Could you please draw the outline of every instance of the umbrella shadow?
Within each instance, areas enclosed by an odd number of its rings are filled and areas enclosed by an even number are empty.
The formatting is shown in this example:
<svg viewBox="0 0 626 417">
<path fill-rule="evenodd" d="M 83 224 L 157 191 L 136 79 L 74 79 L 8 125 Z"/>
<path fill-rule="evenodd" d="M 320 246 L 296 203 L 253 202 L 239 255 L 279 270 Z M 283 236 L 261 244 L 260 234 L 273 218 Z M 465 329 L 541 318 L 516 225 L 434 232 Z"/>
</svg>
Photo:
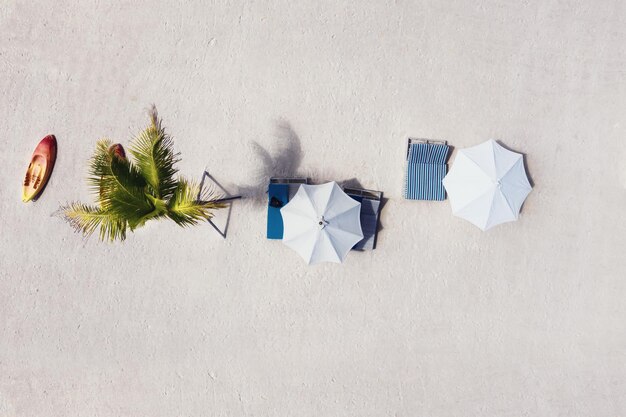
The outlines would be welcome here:
<svg viewBox="0 0 626 417">
<path fill-rule="evenodd" d="M 448 143 L 446 142 L 447 145 L 449 149 L 445 160 L 444 163 L 446 166 L 446 172 L 449 172 L 450 162 L 452 158 L 452 156 L 456 148 Z M 445 199 L 447 200 L 448 198 L 447 191 L 444 191 L 445 193 Z M 444 189 L 445 190 L 445 186 Z"/>
<path fill-rule="evenodd" d="M 299 177 L 299 171 L 303 156 L 301 141 L 299 137 L 289 122 L 283 119 L 279 119 L 276 123 L 275 130 L 275 148 L 271 151 L 267 148 L 265 148 L 255 141 L 250 141 L 250 146 L 256 158 L 260 162 L 260 166 L 253 172 L 253 183 L 244 185 L 238 187 L 237 193 L 245 197 L 256 206 L 263 206 L 267 204 L 267 200 L 266 193 L 270 178 L 275 177 Z"/>
<path fill-rule="evenodd" d="M 369 189 L 362 186 L 362 184 L 355 178 L 351 178 L 345 180 L 337 181 L 337 183 L 342 189 L 348 187 L 346 188 L 350 188 Z M 382 196 L 381 200 L 380 208 L 381 214 L 384 207 L 387 203 L 389 199 L 384 197 L 384 193 L 384 192 L 380 191 L 383 193 L 383 198 Z M 379 225 L 379 230 L 383 229 L 382 225 Z"/>
<path fill-rule="evenodd" d="M 511 148 L 505 144 L 500 140 L 496 140 L 496 144 L 497 143 L 504 148 L 512 152 L 514 152 L 522 155 L 523 157 L 523 163 L 526 175 L 531 186 L 532 187 L 534 187 L 535 183 L 532 177 L 528 168 L 527 159 L 527 154 L 523 152 L 518 151 Z"/>
<path fill-rule="evenodd" d="M 449 144 L 448 145 L 447 145 L 449 149 L 445 160 L 445 164 L 450 164 L 451 157 L 453 154 L 456 148 L 453 146 Z"/>
</svg>

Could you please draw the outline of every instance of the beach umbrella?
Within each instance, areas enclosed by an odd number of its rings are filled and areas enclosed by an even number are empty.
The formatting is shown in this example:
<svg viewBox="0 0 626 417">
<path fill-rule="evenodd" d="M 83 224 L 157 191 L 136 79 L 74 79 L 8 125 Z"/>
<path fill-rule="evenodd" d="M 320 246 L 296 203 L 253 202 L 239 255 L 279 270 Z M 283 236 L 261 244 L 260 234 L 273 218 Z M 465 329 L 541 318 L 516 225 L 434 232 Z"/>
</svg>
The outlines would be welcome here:
<svg viewBox="0 0 626 417">
<path fill-rule="evenodd" d="M 351 248 L 363 238 L 360 220 L 360 214 L 361 204 L 347 195 L 334 181 L 319 185 L 301 185 L 296 194 L 281 210 L 284 227 L 283 242 L 300 254 L 309 265 L 322 262 L 332 262 L 341 263 Z"/>
<path fill-rule="evenodd" d="M 449 197 L 453 214 L 469 221 L 483 230 L 485 230 L 502 223 L 517 220 L 522 204 L 532 188 L 527 178 L 523 161 L 523 155 L 506 149 L 492 139 L 476 146 L 459 150 L 450 171 L 442 181 Z"/>
</svg>

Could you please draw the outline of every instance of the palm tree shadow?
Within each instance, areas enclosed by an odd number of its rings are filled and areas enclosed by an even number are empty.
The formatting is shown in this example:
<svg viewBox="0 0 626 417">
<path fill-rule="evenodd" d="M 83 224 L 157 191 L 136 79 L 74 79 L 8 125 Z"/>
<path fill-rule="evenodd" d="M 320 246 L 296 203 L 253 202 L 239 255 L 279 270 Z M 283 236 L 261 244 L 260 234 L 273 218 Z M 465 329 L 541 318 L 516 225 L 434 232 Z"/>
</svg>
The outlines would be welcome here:
<svg viewBox="0 0 626 417">
<path fill-rule="evenodd" d="M 259 206 L 263 206 L 267 204 L 266 191 L 271 177 L 295 177 L 299 176 L 299 171 L 303 156 L 301 144 L 301 140 L 288 121 L 281 119 L 276 122 L 275 132 L 276 142 L 275 148 L 271 151 L 265 148 L 255 141 L 251 141 L 250 145 L 256 157 L 260 162 L 260 167 L 253 172 L 253 183 L 237 187 L 237 193 L 244 197 L 254 205 Z"/>
</svg>

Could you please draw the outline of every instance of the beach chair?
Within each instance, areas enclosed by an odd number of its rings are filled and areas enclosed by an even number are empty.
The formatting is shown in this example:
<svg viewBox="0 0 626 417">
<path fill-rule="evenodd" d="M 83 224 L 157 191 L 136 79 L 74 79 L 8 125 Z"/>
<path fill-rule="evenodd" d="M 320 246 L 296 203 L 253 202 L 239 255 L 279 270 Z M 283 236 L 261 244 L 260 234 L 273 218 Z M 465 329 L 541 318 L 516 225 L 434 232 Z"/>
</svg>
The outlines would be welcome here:
<svg viewBox="0 0 626 417">
<path fill-rule="evenodd" d="M 345 193 L 355 200 L 361 203 L 360 221 L 364 238 L 352 248 L 355 250 L 371 250 L 375 249 L 378 228 L 379 216 L 382 200 L 383 193 L 379 191 L 370 190 L 358 188 L 351 188 L 347 187 L 343 189 Z"/>
<path fill-rule="evenodd" d="M 290 201 L 298 190 L 301 184 L 308 184 L 308 178 L 270 178 L 270 182 L 268 188 L 268 205 L 267 228 L 267 239 L 283 239 L 283 222 L 280 209 Z"/>
<path fill-rule="evenodd" d="M 447 172 L 447 160 L 450 148 L 445 141 L 439 141 L 423 139 L 415 139 L 409 138 L 407 148 L 407 166 L 406 171 L 404 195 L 406 199 L 415 200 L 426 200 L 441 201 L 445 200 L 446 196 L 442 181 Z"/>
</svg>

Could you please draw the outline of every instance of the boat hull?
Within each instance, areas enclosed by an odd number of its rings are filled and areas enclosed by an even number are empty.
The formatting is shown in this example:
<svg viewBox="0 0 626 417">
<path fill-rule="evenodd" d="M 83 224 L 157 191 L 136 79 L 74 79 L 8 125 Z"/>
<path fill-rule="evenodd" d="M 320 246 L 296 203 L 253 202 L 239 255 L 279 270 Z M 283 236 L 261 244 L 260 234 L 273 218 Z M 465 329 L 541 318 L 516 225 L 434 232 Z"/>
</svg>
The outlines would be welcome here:
<svg viewBox="0 0 626 417">
<path fill-rule="evenodd" d="M 57 152 L 57 143 L 54 135 L 48 135 L 40 141 L 34 151 L 23 182 L 22 201 L 27 202 L 37 199 L 44 189 L 49 179 L 55 164 Z"/>
</svg>

